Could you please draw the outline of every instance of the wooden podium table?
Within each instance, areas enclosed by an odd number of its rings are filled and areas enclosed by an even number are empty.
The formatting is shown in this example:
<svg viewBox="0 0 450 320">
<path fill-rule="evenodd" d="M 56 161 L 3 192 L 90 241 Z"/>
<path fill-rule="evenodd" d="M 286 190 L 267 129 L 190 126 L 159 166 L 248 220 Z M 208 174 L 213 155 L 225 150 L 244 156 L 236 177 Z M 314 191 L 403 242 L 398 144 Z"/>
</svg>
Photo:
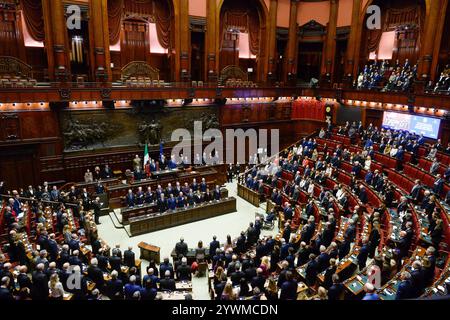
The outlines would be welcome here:
<svg viewBox="0 0 450 320">
<path fill-rule="evenodd" d="M 133 217 L 129 219 L 130 225 L 130 232 L 131 236 L 134 236 L 160 230 L 172 227 L 218 216 L 234 212 L 236 211 L 236 199 L 233 197 L 229 197 L 218 201 L 214 201 L 187 208 L 187 209 L 176 210 L 171 212 L 149 214 L 137 217 Z"/>
<path fill-rule="evenodd" d="M 140 259 L 144 259 L 148 261 L 154 260 L 156 264 L 160 264 L 160 247 L 148 244 L 144 242 L 139 242 L 138 246 L 140 250 Z"/>
<path fill-rule="evenodd" d="M 252 190 L 240 184 L 238 184 L 238 196 L 242 198 L 256 207 L 259 207 L 260 205 L 260 197 L 259 193 Z"/>
</svg>

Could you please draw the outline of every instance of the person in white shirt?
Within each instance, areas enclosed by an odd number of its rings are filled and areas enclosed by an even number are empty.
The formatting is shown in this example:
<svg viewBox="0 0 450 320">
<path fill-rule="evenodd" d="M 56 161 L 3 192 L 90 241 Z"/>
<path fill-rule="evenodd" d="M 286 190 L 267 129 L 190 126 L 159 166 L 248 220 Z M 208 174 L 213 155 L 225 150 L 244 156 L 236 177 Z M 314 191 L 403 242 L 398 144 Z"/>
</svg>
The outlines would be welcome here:
<svg viewBox="0 0 450 320">
<path fill-rule="evenodd" d="M 371 157 L 369 156 L 367 156 L 365 161 L 364 168 L 366 170 L 370 170 L 371 166 Z"/>
<path fill-rule="evenodd" d="M 62 283 L 59 281 L 59 277 L 57 273 L 53 273 L 55 274 L 52 274 L 48 283 L 49 291 L 50 298 L 54 300 L 62 300 L 64 297 L 64 291 Z"/>
<path fill-rule="evenodd" d="M 395 146 L 394 145 L 391 149 L 390 154 L 391 157 L 395 157 L 398 151 L 397 147 Z"/>
<path fill-rule="evenodd" d="M 312 197 L 314 196 L 314 186 L 315 186 L 313 182 L 311 180 L 308 187 L 307 193 Z"/>
<path fill-rule="evenodd" d="M 331 165 L 332 164 L 328 164 L 326 170 L 325 169 L 325 174 L 327 177 L 331 177 L 333 173 L 333 169 Z"/>
</svg>

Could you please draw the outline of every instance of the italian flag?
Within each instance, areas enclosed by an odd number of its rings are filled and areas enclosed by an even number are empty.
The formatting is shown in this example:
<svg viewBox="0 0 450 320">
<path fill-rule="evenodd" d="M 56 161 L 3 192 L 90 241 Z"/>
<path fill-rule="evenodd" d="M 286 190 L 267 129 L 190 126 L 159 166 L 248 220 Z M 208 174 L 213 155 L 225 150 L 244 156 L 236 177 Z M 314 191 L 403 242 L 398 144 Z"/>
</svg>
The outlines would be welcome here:
<svg viewBox="0 0 450 320">
<path fill-rule="evenodd" d="M 148 144 L 146 142 L 144 152 L 144 164 L 143 162 L 144 166 L 145 166 L 150 159 L 148 148 Z"/>
</svg>

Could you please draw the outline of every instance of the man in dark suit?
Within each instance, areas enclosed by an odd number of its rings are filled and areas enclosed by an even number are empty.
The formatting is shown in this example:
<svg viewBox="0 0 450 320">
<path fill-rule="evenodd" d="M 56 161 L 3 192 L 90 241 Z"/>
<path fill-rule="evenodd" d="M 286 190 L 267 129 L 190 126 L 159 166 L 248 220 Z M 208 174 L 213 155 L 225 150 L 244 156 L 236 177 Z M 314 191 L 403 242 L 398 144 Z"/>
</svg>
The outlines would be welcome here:
<svg viewBox="0 0 450 320">
<path fill-rule="evenodd" d="M 301 241 L 306 242 L 304 243 L 309 243 L 314 233 L 315 229 L 315 220 L 314 216 L 310 216 L 308 219 L 308 224 L 306 224 L 303 228 L 301 232 Z"/>
<path fill-rule="evenodd" d="M 292 272 L 288 271 L 286 274 L 286 282 L 285 280 L 281 287 L 280 300 L 296 300 L 297 298 L 297 293 L 298 283 L 293 278 Z"/>
<path fill-rule="evenodd" d="M 285 207 L 283 212 L 285 221 L 290 220 L 292 220 L 293 215 L 293 211 L 291 206 L 292 205 L 286 202 Z"/>
<path fill-rule="evenodd" d="M 121 265 L 122 261 L 120 257 L 118 255 L 117 251 L 113 251 L 112 254 L 112 255 L 109 259 L 109 263 L 112 270 L 116 270 L 120 275 L 121 272 Z"/>
<path fill-rule="evenodd" d="M 123 299 L 124 292 L 123 288 L 123 284 L 122 280 L 118 279 L 118 272 L 114 269 L 111 273 L 111 279 L 106 282 L 106 286 L 105 291 L 107 296 L 112 300 L 119 300 Z"/>
<path fill-rule="evenodd" d="M 210 242 L 209 247 L 210 256 L 212 257 L 212 256 L 220 246 L 220 242 L 218 241 L 217 240 L 217 236 L 214 235 L 213 237 L 213 241 Z"/>
<path fill-rule="evenodd" d="M 439 197 L 442 192 L 444 184 L 444 180 L 439 173 L 436 177 L 437 177 L 433 185 L 433 192 Z"/>
<path fill-rule="evenodd" d="M 14 298 L 9 288 L 10 286 L 10 280 L 8 277 L 4 277 L 0 279 L 1 283 L 0 290 L 0 301 L 14 301 Z"/>
<path fill-rule="evenodd" d="M 242 278 L 245 278 L 245 274 L 242 270 L 241 272 L 241 266 L 240 262 L 236 262 L 235 267 L 235 269 L 233 273 L 231 273 L 230 279 L 231 279 L 233 286 L 238 286 Z"/>
<path fill-rule="evenodd" d="M 161 193 L 160 197 L 157 202 L 158 208 L 161 214 L 167 211 L 168 209 L 168 203 L 166 198 L 165 197 L 164 193 Z"/>
<path fill-rule="evenodd" d="M 47 248 L 50 260 L 51 261 L 56 261 L 58 257 L 59 252 L 59 248 L 57 243 L 55 239 L 55 234 L 51 233 L 53 234 L 50 234 L 47 244 Z"/>
<path fill-rule="evenodd" d="M 417 202 L 419 198 L 420 194 L 421 189 L 422 191 L 422 186 L 420 180 L 416 180 L 415 183 L 415 184 L 412 188 L 410 194 L 410 198 L 411 196 L 412 201 Z"/>
<path fill-rule="evenodd" d="M 20 272 L 18 276 L 17 277 L 17 282 L 19 286 L 20 289 L 27 288 L 31 290 L 32 286 L 32 283 L 30 278 L 27 273 L 28 271 L 27 267 L 25 266 L 21 266 L 19 270 Z"/>
<path fill-rule="evenodd" d="M 246 249 L 246 239 L 245 232 L 242 231 L 236 242 L 236 253 L 243 253 Z"/>
<path fill-rule="evenodd" d="M 96 288 L 103 292 L 104 288 L 104 284 L 105 284 L 102 270 L 98 267 L 98 260 L 94 257 L 91 261 L 90 265 L 87 269 L 87 274 L 89 278 L 90 279 L 96 284 Z"/>
<path fill-rule="evenodd" d="M 61 197 L 60 193 L 56 186 L 53 186 L 52 191 L 50 193 L 50 200 L 55 202 L 59 202 L 59 201 Z"/>
<path fill-rule="evenodd" d="M 170 277 L 173 278 L 174 276 L 174 272 L 173 265 L 169 262 L 169 258 L 164 258 L 164 260 L 162 264 L 160 264 L 160 270 L 159 274 L 162 275 L 166 275 L 167 271 L 171 272 L 170 273 Z"/>
<path fill-rule="evenodd" d="M 314 285 L 316 281 L 316 277 L 318 273 L 318 263 L 314 254 L 310 254 L 309 258 L 310 260 L 306 267 L 305 271 L 306 275 L 305 277 L 305 281 L 308 286 L 314 286 Z"/>
<path fill-rule="evenodd" d="M 343 292 L 344 292 L 344 287 L 342 283 L 340 283 L 339 275 L 335 274 L 332 277 L 333 284 L 328 290 L 328 300 L 332 301 L 336 300 L 340 300 L 341 297 Z"/>
<path fill-rule="evenodd" d="M 135 203 L 135 195 L 134 195 L 132 190 L 130 189 L 129 189 L 127 194 L 126 197 L 126 203 L 129 208 L 130 208 L 134 207 Z"/>
<path fill-rule="evenodd" d="M 368 259 L 369 249 L 368 240 L 369 239 L 365 238 L 362 240 L 362 244 L 363 244 L 359 252 L 357 257 L 358 265 L 360 271 L 364 269 L 366 267 L 367 257 Z"/>
<path fill-rule="evenodd" d="M 181 265 L 176 269 L 177 279 L 180 281 L 191 281 L 192 278 L 191 269 L 187 264 L 187 258 L 185 257 L 184 256 L 181 260 Z"/>
<path fill-rule="evenodd" d="M 399 283 L 395 299 L 398 300 L 409 299 L 414 297 L 414 289 L 412 286 L 411 275 L 409 272 L 405 271 L 406 272 L 402 272 L 400 278 L 401 282 Z"/>
<path fill-rule="evenodd" d="M 344 238 L 350 242 L 350 243 L 354 242 L 356 235 L 356 228 L 355 223 L 352 218 L 349 221 L 349 225 L 346 230 L 344 234 Z"/>
<path fill-rule="evenodd" d="M 168 270 L 166 270 L 164 274 L 165 276 L 165 278 L 160 281 L 160 290 L 163 291 L 175 291 L 176 289 L 176 283 L 174 279 L 171 279 L 171 272 Z"/>
<path fill-rule="evenodd" d="M 422 295 L 425 288 L 424 280 L 424 276 L 422 268 L 422 263 L 417 260 L 413 262 L 412 267 L 412 271 L 410 272 L 411 276 L 411 281 L 413 289 L 413 291 L 412 298 L 416 298 L 421 296 Z"/>
<path fill-rule="evenodd" d="M 33 300 L 47 300 L 49 296 L 48 278 L 44 272 L 44 264 L 39 264 L 36 266 L 36 270 L 32 273 L 32 288 L 31 293 Z"/>
<path fill-rule="evenodd" d="M 129 267 L 129 268 L 137 266 L 135 264 L 135 255 L 133 251 L 132 250 L 132 246 L 130 246 L 127 248 L 129 249 L 124 251 L 123 260 L 124 265 Z"/>
<path fill-rule="evenodd" d="M 188 245 L 184 242 L 184 238 L 180 238 L 180 240 L 175 246 L 175 252 L 177 256 L 184 255 L 182 256 L 186 256 L 188 252 Z"/>
<path fill-rule="evenodd" d="M 71 239 L 68 244 L 69 246 L 70 251 L 72 252 L 76 250 L 79 251 L 80 247 L 80 243 L 77 234 L 73 233 Z"/>
<path fill-rule="evenodd" d="M 106 164 L 102 172 L 102 178 L 105 179 L 109 179 L 113 177 L 113 173 L 111 169 L 108 164 Z"/>
<path fill-rule="evenodd" d="M 367 194 L 365 187 L 362 185 L 360 185 L 359 192 L 358 196 L 360 200 L 363 204 L 367 204 L 368 201 Z"/>
<path fill-rule="evenodd" d="M 263 270 L 261 268 L 257 268 L 256 271 L 256 276 L 254 276 L 251 280 L 251 285 L 254 289 L 256 287 L 260 289 L 260 290 L 262 293 L 265 289 L 264 284 L 265 286 L 265 281 L 266 281 L 262 274 L 263 274 Z"/>
<path fill-rule="evenodd" d="M 101 207 L 100 198 L 98 197 L 97 196 L 93 202 L 92 200 L 92 208 L 94 211 L 94 216 L 95 222 L 98 226 L 100 224 L 99 217 L 100 217 Z"/>
<path fill-rule="evenodd" d="M 103 185 L 99 180 L 97 184 L 95 187 L 95 191 L 97 195 L 102 194 L 105 192 L 105 189 Z"/>
<path fill-rule="evenodd" d="M 317 256 L 318 270 L 319 273 L 323 271 L 328 268 L 329 264 L 330 258 L 327 252 L 326 251 L 326 247 L 322 245 L 319 250 L 320 250 L 320 253 L 318 257 Z"/>
<path fill-rule="evenodd" d="M 424 282 L 426 287 L 430 286 L 433 283 L 435 275 L 436 259 L 435 252 L 435 248 L 430 246 L 431 247 L 428 247 L 426 251 L 426 255 L 423 260 L 423 268 Z"/>
</svg>

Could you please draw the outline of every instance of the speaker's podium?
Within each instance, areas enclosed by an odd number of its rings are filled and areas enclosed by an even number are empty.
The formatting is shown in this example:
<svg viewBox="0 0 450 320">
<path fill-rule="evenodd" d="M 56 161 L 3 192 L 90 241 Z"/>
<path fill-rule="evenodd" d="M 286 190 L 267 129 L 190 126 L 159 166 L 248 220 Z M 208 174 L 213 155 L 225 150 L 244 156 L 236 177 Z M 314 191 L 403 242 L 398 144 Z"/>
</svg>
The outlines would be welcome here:
<svg viewBox="0 0 450 320">
<path fill-rule="evenodd" d="M 152 261 L 152 260 L 157 264 L 161 263 L 160 262 L 160 247 L 148 244 L 144 242 L 139 242 L 138 247 L 140 250 L 140 259 L 144 259 L 148 261 Z"/>
</svg>

